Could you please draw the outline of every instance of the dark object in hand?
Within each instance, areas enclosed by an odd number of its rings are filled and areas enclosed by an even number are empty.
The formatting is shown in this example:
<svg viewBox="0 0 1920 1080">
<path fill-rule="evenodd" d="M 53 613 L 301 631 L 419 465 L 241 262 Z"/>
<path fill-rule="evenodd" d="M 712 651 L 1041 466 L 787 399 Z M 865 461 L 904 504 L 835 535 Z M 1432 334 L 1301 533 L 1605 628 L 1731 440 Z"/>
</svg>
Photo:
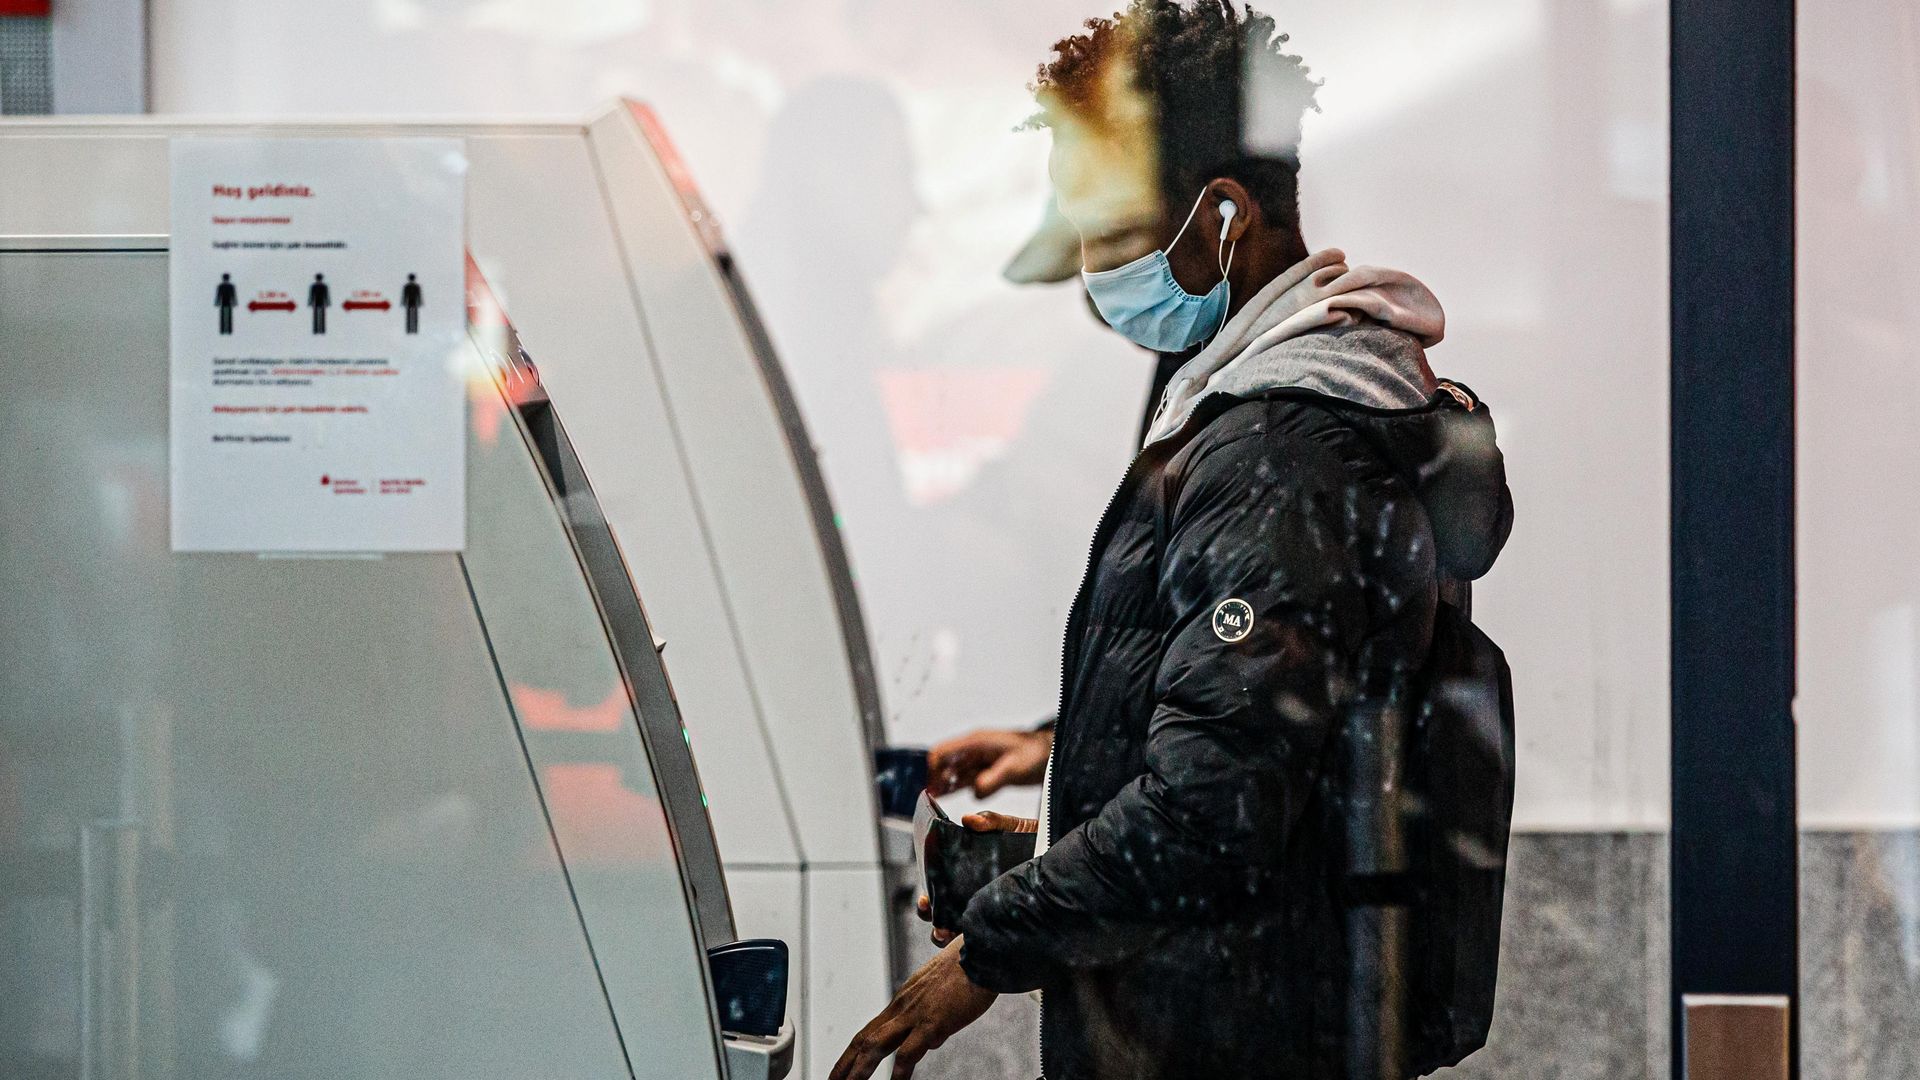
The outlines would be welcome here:
<svg viewBox="0 0 1920 1080">
<path fill-rule="evenodd" d="M 916 848 L 919 853 L 924 893 L 929 899 L 931 924 L 937 929 L 958 932 L 960 919 L 973 895 L 999 876 L 1034 857 L 1037 837 L 1034 832 L 984 831 L 969 829 L 948 817 L 930 795 L 923 795 L 915 815 Z"/>
</svg>

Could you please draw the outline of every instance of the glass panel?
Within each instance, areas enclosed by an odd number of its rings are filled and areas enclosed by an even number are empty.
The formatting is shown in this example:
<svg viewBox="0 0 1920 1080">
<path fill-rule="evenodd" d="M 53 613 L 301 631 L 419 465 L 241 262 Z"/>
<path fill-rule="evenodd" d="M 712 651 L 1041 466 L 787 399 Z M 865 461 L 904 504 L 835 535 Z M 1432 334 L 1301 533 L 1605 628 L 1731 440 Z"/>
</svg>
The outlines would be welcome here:
<svg viewBox="0 0 1920 1080">
<path fill-rule="evenodd" d="M 0 555 L 8 617 L 0 621 L 0 928 L 16 961 L 0 971 L 0 1073 L 25 1077 L 515 1077 L 556 1072 L 589 1077 L 652 1076 L 718 1075 L 695 933 L 631 713 L 609 709 L 622 729 L 565 743 L 536 729 L 540 705 L 588 705 L 621 689 L 604 634 L 533 458 L 485 382 L 476 399 L 469 556 L 289 559 L 171 554 L 166 533 L 166 259 L 163 252 L 0 252 L 0 363 L 9 392 L 0 403 Z"/>
<path fill-rule="evenodd" d="M 551 501 L 526 497 L 531 491 L 547 492 L 528 430 L 512 423 L 504 398 L 489 384 L 473 394 L 474 444 L 495 452 L 478 455 L 470 500 L 469 546 L 462 561 L 503 683 L 520 721 L 521 735 L 596 963 L 637 1077 L 707 1076 L 714 1072 L 716 1049 L 703 943 L 733 939 L 722 878 L 687 745 L 643 618 L 615 657 L 603 619 L 615 613 L 639 614 L 621 567 L 595 567 L 589 586 L 577 546 Z M 491 362 L 503 364 L 516 348 L 509 329 L 475 318 L 476 344 Z M 673 827 L 660 790 L 665 772 L 676 767 L 682 798 L 673 815 L 699 815 L 700 836 Z M 569 477 L 564 509 L 573 522 L 596 519 L 599 512 L 581 477 Z M 664 751 L 650 756 L 633 708 L 648 707 L 648 737 Z M 707 893 L 701 915 L 692 910 L 695 882 Z M 516 397 L 537 393 L 537 384 L 515 383 L 509 375 Z M 564 441 L 564 430 L 549 416 L 546 438 Z M 596 605 L 594 592 L 629 591 Z"/>
<path fill-rule="evenodd" d="M 1869 1080 L 1920 1075 L 1920 569 L 1911 552 L 1920 514 L 1920 448 L 1912 420 L 1920 404 L 1912 345 L 1920 333 L 1920 48 L 1920 19 L 1903 0 L 1844 0 L 1801 5 L 1798 32 L 1797 425 L 1798 694 L 1803 1075 L 1810 1080 Z"/>
<path fill-rule="evenodd" d="M 1055 40 L 1118 5 L 1069 0 L 912 5 L 672 0 L 628 7 L 512 0 L 475 5 L 361 1 L 349 19 L 315 5 L 160 5 L 154 13 L 154 100 L 163 111 L 393 114 L 589 110 L 615 91 L 651 99 L 700 178 L 786 361 L 838 503 L 875 638 L 890 735 L 928 742 L 983 724 L 1032 725 L 1056 701 L 1060 633 L 1096 518 L 1134 449 L 1154 360 L 1102 328 L 1076 287 L 1016 287 L 1000 275 L 1029 239 L 1049 196 L 1047 131 L 1014 131 L 1036 107 L 1026 87 Z M 1478 618 L 1512 658 L 1519 698 L 1520 780 L 1501 996 L 1492 1045 L 1461 1074 L 1638 1077 L 1667 1072 L 1664 888 L 1667 759 L 1665 5 L 1657 0 L 1367 0 L 1283 9 L 1281 26 L 1322 85 L 1301 144 L 1304 239 L 1415 274 L 1435 289 L 1452 318 L 1432 365 L 1483 393 L 1498 415 L 1520 522 L 1508 551 L 1477 592 Z M 1032 1002 L 1010 999 L 924 1066 L 965 1075 L 1031 1076 Z M 568 313 L 569 280 L 509 283 L 559 296 L 550 311 Z M 1274 114 L 1256 91 L 1252 126 L 1271 133 Z M 1038 801 L 1030 787 L 997 804 L 1030 813 Z M 1078 267 L 1077 237 L 1068 238 L 1066 278 Z M 524 322 L 536 352 L 547 348 L 531 315 Z"/>
</svg>

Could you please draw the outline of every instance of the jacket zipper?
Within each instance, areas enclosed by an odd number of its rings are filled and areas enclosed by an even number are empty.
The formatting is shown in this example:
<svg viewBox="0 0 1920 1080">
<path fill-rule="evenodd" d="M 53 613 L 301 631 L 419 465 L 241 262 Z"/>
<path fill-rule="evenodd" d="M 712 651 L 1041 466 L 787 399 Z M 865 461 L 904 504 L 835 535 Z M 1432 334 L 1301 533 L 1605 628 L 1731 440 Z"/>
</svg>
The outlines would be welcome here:
<svg viewBox="0 0 1920 1080">
<path fill-rule="evenodd" d="M 1067 654 L 1074 635 L 1075 626 L 1097 557 L 1109 528 L 1109 519 L 1121 495 L 1136 478 L 1134 473 L 1151 451 L 1170 444 L 1207 411 L 1203 409 L 1216 397 L 1228 397 L 1223 394 L 1209 394 L 1195 402 L 1187 419 L 1180 428 L 1142 448 L 1129 463 L 1098 520 L 1090 544 L 1079 587 L 1070 605 L 1063 635 L 1061 678 L 1054 727 L 1054 739 L 1049 755 L 1049 767 L 1053 766 L 1060 744 L 1060 734 L 1066 720 L 1067 682 L 1073 658 Z M 1056 838 L 1058 817 L 1055 813 L 1054 785 L 1050 785 L 1047 794 L 1048 835 L 1046 839 L 1050 848 Z M 1212 420 L 1210 413 L 1205 419 Z"/>
<path fill-rule="evenodd" d="M 1080 583 L 1069 609 L 1062 641 L 1062 667 L 1053 740 L 1049 753 L 1048 766 L 1050 770 L 1054 764 L 1061 742 L 1060 736 L 1066 722 L 1067 682 L 1075 658 L 1069 654 L 1085 594 L 1089 585 L 1096 558 L 1108 531 L 1109 519 L 1122 494 L 1134 478 L 1134 470 L 1146 455 L 1144 448 L 1129 464 L 1098 520 L 1089 548 Z M 1047 798 L 1048 833 L 1046 838 L 1049 848 L 1057 840 L 1059 818 L 1056 812 L 1057 783 L 1048 785 Z"/>
<path fill-rule="evenodd" d="M 1069 655 L 1084 597 L 1089 585 L 1097 556 L 1108 533 L 1109 520 L 1122 495 L 1135 478 L 1135 471 L 1152 447 L 1143 447 L 1129 463 L 1098 520 L 1089 548 L 1079 587 L 1070 605 L 1063 635 L 1062 650 L 1062 666 L 1053 739 L 1050 749 L 1047 770 L 1049 781 L 1045 792 L 1047 827 L 1046 843 L 1050 849 L 1057 839 L 1060 818 L 1057 809 L 1057 790 L 1060 782 L 1051 779 L 1067 720 L 1067 683 L 1075 658 Z M 1046 1064 L 1045 1039 L 1046 1009 L 1043 994 L 1037 1033 L 1042 1071 L 1041 1080 L 1045 1080 Z"/>
<path fill-rule="evenodd" d="M 1067 723 L 1067 682 L 1076 659 L 1069 654 L 1085 595 L 1090 584 L 1097 557 L 1108 535 L 1111 516 L 1121 496 L 1136 479 L 1136 471 L 1149 454 L 1157 449 L 1185 444 L 1183 433 L 1203 426 L 1214 417 L 1209 407 L 1215 398 L 1228 398 L 1226 394 L 1208 393 L 1197 400 L 1180 428 L 1144 446 L 1129 463 L 1100 517 L 1090 543 L 1086 562 L 1079 587 L 1070 605 L 1063 635 L 1061 677 L 1053 740 L 1049 755 L 1047 771 L 1051 777 Z M 1057 803 L 1058 780 L 1051 780 L 1045 792 L 1048 848 L 1054 844 L 1060 831 Z M 1046 1009 L 1043 995 L 1038 1027 L 1042 1080 L 1046 1080 L 1045 1028 Z"/>
<path fill-rule="evenodd" d="M 1209 422 L 1213 416 L 1204 408 L 1212 398 L 1227 395 L 1208 394 L 1196 402 L 1181 428 L 1143 447 L 1129 463 L 1098 521 L 1091 541 L 1080 584 L 1068 612 L 1062 643 L 1062 666 L 1053 742 L 1049 752 L 1048 773 L 1052 774 L 1067 722 L 1067 682 L 1076 660 L 1069 652 L 1098 554 L 1108 536 L 1111 516 L 1121 496 L 1136 479 L 1136 470 L 1152 450 L 1185 441 L 1178 437 L 1204 415 Z M 1047 842 L 1050 849 L 1057 839 L 1060 819 L 1057 807 L 1058 780 L 1053 780 L 1046 789 Z M 1046 1060 L 1045 1043 L 1046 1009 L 1043 995 L 1038 1030 L 1038 1036 L 1042 1074 L 1041 1080 L 1045 1080 Z"/>
</svg>

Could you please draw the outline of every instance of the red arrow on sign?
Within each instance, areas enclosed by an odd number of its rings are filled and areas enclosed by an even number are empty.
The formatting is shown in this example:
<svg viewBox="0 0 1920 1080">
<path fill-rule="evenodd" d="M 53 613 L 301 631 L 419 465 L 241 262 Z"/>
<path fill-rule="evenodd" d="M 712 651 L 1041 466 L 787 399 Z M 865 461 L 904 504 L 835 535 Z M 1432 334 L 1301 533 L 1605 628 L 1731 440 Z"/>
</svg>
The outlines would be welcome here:
<svg viewBox="0 0 1920 1080">
<path fill-rule="evenodd" d="M 342 305 L 343 310 L 348 311 L 363 309 L 371 309 L 384 311 L 390 309 L 391 303 L 386 300 L 371 301 L 359 300 L 347 300 Z"/>
<path fill-rule="evenodd" d="M 272 310 L 281 310 L 289 312 L 296 310 L 296 305 L 292 300 L 278 301 L 264 301 L 256 300 L 249 302 L 248 307 L 249 311 Z"/>
</svg>

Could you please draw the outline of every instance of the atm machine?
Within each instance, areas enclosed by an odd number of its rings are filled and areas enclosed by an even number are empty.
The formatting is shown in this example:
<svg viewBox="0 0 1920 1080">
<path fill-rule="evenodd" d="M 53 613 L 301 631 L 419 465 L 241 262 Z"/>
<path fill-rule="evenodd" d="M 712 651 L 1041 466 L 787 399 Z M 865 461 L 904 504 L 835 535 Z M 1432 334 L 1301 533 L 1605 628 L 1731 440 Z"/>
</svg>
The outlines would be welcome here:
<svg viewBox="0 0 1920 1080">
<path fill-rule="evenodd" d="M 464 553 L 309 558 L 173 553 L 167 536 L 168 261 L 165 235 L 97 232 L 70 218 L 56 231 L 0 236 L 0 745 L 0 927 L 9 960 L 0 970 L 0 1073 L 12 1078 L 447 1077 L 763 1078 L 784 1075 L 794 1032 L 778 1018 L 778 946 L 737 942 L 700 785 L 651 631 L 558 417 L 505 325 L 476 321 L 468 439 L 468 538 Z M 0 204 L 17 211 L 22 162 L 15 152 L 0 169 Z M 600 702 L 594 724 L 574 723 L 546 702 Z"/>
<path fill-rule="evenodd" d="M 734 921 L 741 936 L 784 939 L 792 947 L 788 1015 L 799 1034 L 794 1075 L 822 1077 L 850 1036 L 886 1003 L 898 955 L 883 848 L 898 858 L 899 832 L 881 824 L 874 799 L 873 754 L 881 742 L 877 693 L 853 584 L 828 500 L 798 412 L 713 218 L 656 119 L 643 105 L 623 101 L 580 123 L 209 123 L 149 119 L 12 121 L 0 125 L 0 236 L 15 244 L 163 244 L 167 227 L 167 137 L 178 134 L 283 136 L 451 135 L 463 138 L 468 158 L 468 244 L 473 273 L 515 334 L 512 354 L 500 363 L 539 386 L 542 408 L 564 418 L 578 490 L 592 492 L 606 564 L 622 566 L 639 596 L 698 765 Z M 607 694 L 542 695 L 531 711 L 561 730 L 585 726 Z"/>
</svg>

